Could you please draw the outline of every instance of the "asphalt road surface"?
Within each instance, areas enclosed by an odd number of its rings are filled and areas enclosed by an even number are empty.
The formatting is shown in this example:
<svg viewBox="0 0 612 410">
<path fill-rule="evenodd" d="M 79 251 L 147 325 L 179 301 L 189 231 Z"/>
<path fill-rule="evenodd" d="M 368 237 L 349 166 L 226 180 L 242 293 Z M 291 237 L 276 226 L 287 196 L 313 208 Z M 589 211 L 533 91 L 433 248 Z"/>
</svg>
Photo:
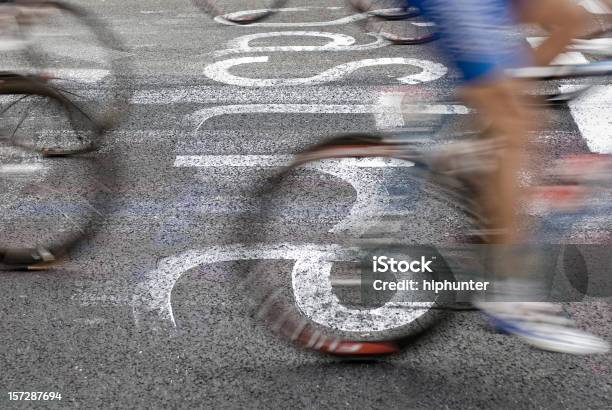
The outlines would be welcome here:
<svg viewBox="0 0 612 410">
<path fill-rule="evenodd" d="M 347 362 L 297 349 L 277 338 L 248 315 L 246 296 L 232 286 L 242 258 L 265 257 L 266 250 L 245 252 L 235 241 L 236 215 L 254 205 L 249 190 L 289 155 L 334 133 L 380 129 L 398 124 L 396 118 L 381 115 L 379 92 L 393 87 L 442 100 L 449 97 L 456 72 L 441 61 L 432 46 L 391 46 L 360 31 L 341 1 L 292 1 L 290 8 L 258 26 L 227 26 L 210 20 L 185 0 L 151 1 L 79 1 L 109 24 L 126 42 L 133 62 L 133 107 L 125 123 L 111 134 L 106 152 L 116 156 L 119 172 L 111 215 L 96 237 L 81 246 L 65 264 L 43 273 L 0 272 L 0 408 L 40 407 L 141 408 L 609 408 L 612 395 L 612 356 L 577 357 L 537 351 L 510 337 L 492 332 L 479 312 L 459 312 L 409 346 L 403 353 L 375 362 Z M 612 94 L 610 86 L 601 86 L 588 98 L 556 111 L 536 138 L 545 145 L 545 162 L 567 153 L 612 152 L 609 136 Z M 581 326 L 612 342 L 612 311 L 609 300 L 598 296 L 610 295 L 609 281 L 591 283 L 584 302 L 566 305 Z M 63 400 L 55 403 L 9 402 L 9 391 L 60 392 Z M 448 228 L 443 222 L 426 228 L 423 234 L 441 234 Z M 295 244 L 310 236 L 310 232 L 295 230 Z M 586 261 L 606 270 L 611 260 Z M 566 58 L 585 58 L 575 53 Z"/>
</svg>

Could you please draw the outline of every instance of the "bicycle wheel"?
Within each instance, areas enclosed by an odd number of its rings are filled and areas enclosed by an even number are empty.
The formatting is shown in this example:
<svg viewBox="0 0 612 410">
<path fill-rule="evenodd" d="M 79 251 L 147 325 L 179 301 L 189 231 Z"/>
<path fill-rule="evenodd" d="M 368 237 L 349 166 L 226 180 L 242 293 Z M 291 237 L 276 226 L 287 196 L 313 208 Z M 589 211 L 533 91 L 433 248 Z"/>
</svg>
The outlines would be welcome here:
<svg viewBox="0 0 612 410">
<path fill-rule="evenodd" d="M 101 143 L 97 126 L 76 106 L 53 88 L 32 78 L 15 75 L 4 74 L 0 83 L 0 112 L 2 120 L 2 134 L 0 138 L 0 264 L 10 269 L 37 269 L 58 261 L 84 239 L 93 233 L 106 214 L 113 178 L 114 167 L 108 159 L 99 158 L 95 151 Z"/>
<path fill-rule="evenodd" d="M 349 0 L 350 5 L 357 11 L 363 13 L 367 13 L 367 18 L 360 20 L 358 23 L 365 32 L 379 35 L 391 42 L 400 45 L 407 45 L 424 44 L 436 40 L 438 36 L 435 25 L 428 20 L 421 16 L 420 10 L 416 7 L 406 6 L 406 1 L 396 0 Z"/>
<path fill-rule="evenodd" d="M 362 134 L 337 137 L 298 155 L 292 165 L 274 177 L 259 192 L 258 212 L 246 215 L 240 227 L 241 242 L 269 249 L 270 257 L 249 263 L 242 288 L 251 298 L 257 316 L 269 324 L 273 330 L 301 346 L 336 355 L 376 355 L 397 352 L 406 343 L 445 316 L 455 296 L 452 292 L 435 293 L 425 290 L 414 292 L 379 291 L 373 288 L 374 280 L 383 278 L 407 280 L 428 279 L 434 281 L 453 281 L 453 275 L 444 257 L 433 244 L 452 243 L 454 233 L 467 231 L 469 223 L 463 207 L 449 189 L 443 189 L 429 179 L 429 173 L 406 159 L 395 157 L 396 149 L 381 136 Z M 431 273 L 376 276 L 370 268 L 375 255 L 391 256 L 405 260 L 432 260 L 434 267 Z"/>
<path fill-rule="evenodd" d="M 388 20 L 398 20 L 416 17 L 421 14 L 420 10 L 416 7 L 409 6 L 407 1 L 393 0 L 348 0 L 349 5 L 356 11 L 360 13 L 367 13 L 372 16 Z"/>
<path fill-rule="evenodd" d="M 270 16 L 275 13 L 275 9 L 282 7 L 286 2 L 286 0 L 261 0 L 245 2 L 238 0 L 193 0 L 193 3 L 199 8 L 208 14 L 213 17 L 219 17 L 229 22 L 241 25 L 246 25 L 260 21 Z"/>
<path fill-rule="evenodd" d="M 32 0 L 22 0 L 14 3 L 12 12 L 6 11 L 12 18 L 7 20 L 7 28 L 18 41 L 17 45 L 11 49 L 2 49 L 1 57 L 7 70 L 15 72 L 33 71 L 36 76 L 47 78 L 48 83 L 68 98 L 101 127 L 107 129 L 115 127 L 126 116 L 132 94 L 130 54 L 113 33 L 105 24 L 79 7 L 56 1 Z"/>
</svg>

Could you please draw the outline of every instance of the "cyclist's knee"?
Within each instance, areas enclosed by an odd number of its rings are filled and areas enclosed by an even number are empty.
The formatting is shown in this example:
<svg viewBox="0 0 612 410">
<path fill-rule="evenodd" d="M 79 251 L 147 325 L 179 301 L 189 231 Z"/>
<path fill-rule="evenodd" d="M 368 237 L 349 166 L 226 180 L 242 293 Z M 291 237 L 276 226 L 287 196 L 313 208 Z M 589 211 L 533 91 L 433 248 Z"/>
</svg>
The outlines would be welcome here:
<svg viewBox="0 0 612 410">
<path fill-rule="evenodd" d="M 464 86 L 461 95 L 470 103 L 477 106 L 477 108 L 488 110 L 494 109 L 502 113 L 506 113 L 510 117 L 514 117 L 521 114 L 524 111 L 522 107 L 523 90 L 520 84 L 515 81 L 502 78 L 479 84 L 472 84 Z"/>
</svg>

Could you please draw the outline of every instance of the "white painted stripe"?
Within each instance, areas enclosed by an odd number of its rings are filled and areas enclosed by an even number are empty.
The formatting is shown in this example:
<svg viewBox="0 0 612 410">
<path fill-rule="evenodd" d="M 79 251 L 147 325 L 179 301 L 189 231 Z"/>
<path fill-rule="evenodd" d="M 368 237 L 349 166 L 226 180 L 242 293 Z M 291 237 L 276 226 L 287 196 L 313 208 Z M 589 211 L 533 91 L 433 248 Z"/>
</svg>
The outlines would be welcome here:
<svg viewBox="0 0 612 410">
<path fill-rule="evenodd" d="M 45 168 L 41 163 L 27 163 L 25 164 L 14 164 L 0 165 L 0 174 L 26 174 L 39 172 Z"/>
<path fill-rule="evenodd" d="M 202 127 L 204 123 L 212 118 L 223 115 L 240 114 L 265 114 L 269 113 L 284 114 L 357 114 L 361 113 L 365 114 L 372 113 L 379 114 L 376 119 L 381 121 L 380 128 L 391 128 L 395 126 L 400 126 L 403 122 L 402 116 L 394 115 L 387 116 L 378 105 L 350 105 L 328 104 L 243 104 L 239 105 L 233 105 L 212 107 L 199 110 L 186 117 L 185 120 L 197 124 L 194 134 Z"/>
<path fill-rule="evenodd" d="M 339 25 L 343 25 L 365 19 L 369 17 L 365 14 L 355 14 L 328 21 L 308 22 L 258 22 L 248 25 L 248 27 L 280 27 L 284 28 L 291 27 L 323 27 Z M 262 9 L 248 10 L 226 14 L 230 18 L 239 18 L 243 16 L 258 14 L 270 10 L 279 13 L 305 12 L 315 7 L 294 7 L 292 8 Z M 222 16 L 217 16 L 214 20 L 220 24 L 238 26 L 242 26 L 224 19 Z M 334 10 L 339 9 L 336 7 L 325 7 L 328 9 Z"/>
<path fill-rule="evenodd" d="M 375 114 L 377 129 L 389 129 L 404 126 L 403 113 L 453 114 L 466 114 L 470 112 L 465 106 L 459 105 L 405 105 L 392 110 L 388 105 L 381 104 L 363 105 L 315 104 L 241 104 L 239 105 L 232 105 L 211 107 L 199 110 L 185 117 L 185 122 L 190 122 L 195 124 L 194 138 L 197 138 L 197 131 L 202 127 L 204 123 L 212 118 L 224 115 L 241 114 L 266 114 L 270 113 L 283 114 L 364 114 L 370 113 Z"/>
<path fill-rule="evenodd" d="M 590 150 L 596 153 L 601 153 L 612 154 L 612 85 L 607 85 L 603 86 L 595 86 L 577 98 L 569 102 L 569 107 L 575 122 L 577 125 Z M 562 91 L 571 90 L 571 86 L 561 86 Z"/>
<path fill-rule="evenodd" d="M 230 69 L 239 65 L 268 62 L 269 56 L 259 56 L 257 57 L 241 57 L 220 61 L 207 66 L 204 70 L 204 74 L 211 79 L 222 83 L 247 87 L 266 87 L 289 86 L 316 85 L 338 80 L 361 68 L 388 65 L 407 65 L 420 68 L 421 72 L 397 78 L 398 82 L 405 84 L 417 84 L 436 80 L 446 75 L 448 70 L 444 65 L 427 60 L 407 58 L 389 58 L 367 59 L 342 64 L 311 77 L 302 78 L 274 79 L 257 79 L 241 77 L 230 73 Z"/>
<path fill-rule="evenodd" d="M 365 44 L 355 45 L 356 40 L 352 37 L 344 34 L 323 32 L 307 31 L 287 31 L 283 32 L 256 33 L 239 37 L 228 42 L 228 49 L 216 51 L 212 54 L 216 56 L 222 56 L 230 54 L 246 53 L 291 52 L 310 52 L 315 51 L 319 52 L 332 51 L 362 51 L 385 47 L 391 43 L 377 34 L 370 34 L 377 38 L 374 42 Z M 327 38 L 331 41 L 321 46 L 250 46 L 251 41 L 278 37 L 308 37 Z"/>
<path fill-rule="evenodd" d="M 186 103 L 219 104 L 220 100 L 227 104 L 252 104 L 253 100 L 262 103 L 282 103 L 286 101 L 291 101 L 295 103 L 312 103 L 316 104 L 325 103 L 347 104 L 352 102 L 357 104 L 372 103 L 376 101 L 375 95 L 362 87 L 347 85 L 322 85 L 315 88 L 310 88 L 307 93 L 295 88 L 272 89 L 268 88 L 245 88 L 237 92 L 235 87 L 220 87 L 216 84 L 208 86 L 178 87 L 159 88 L 138 90 L 131 101 L 134 104 L 167 104 Z"/>
<path fill-rule="evenodd" d="M 218 104 L 220 100 L 227 104 L 255 105 L 251 101 L 258 101 L 264 103 L 281 105 L 284 101 L 291 101 L 295 104 L 312 104 L 319 106 L 326 104 L 340 104 L 348 106 L 379 103 L 381 93 L 375 88 L 367 88 L 348 85 L 322 85 L 308 89 L 307 91 L 290 87 L 277 89 L 269 88 L 243 88 L 238 93 L 235 87 L 220 87 L 216 85 L 210 86 L 175 87 L 148 89 L 137 91 L 131 101 L 132 104 L 186 104 L 190 103 L 211 104 Z M 466 111 L 465 107 L 458 105 L 431 104 L 432 109 L 439 110 L 441 114 L 460 114 L 463 112 L 451 112 L 455 110 Z"/>
</svg>

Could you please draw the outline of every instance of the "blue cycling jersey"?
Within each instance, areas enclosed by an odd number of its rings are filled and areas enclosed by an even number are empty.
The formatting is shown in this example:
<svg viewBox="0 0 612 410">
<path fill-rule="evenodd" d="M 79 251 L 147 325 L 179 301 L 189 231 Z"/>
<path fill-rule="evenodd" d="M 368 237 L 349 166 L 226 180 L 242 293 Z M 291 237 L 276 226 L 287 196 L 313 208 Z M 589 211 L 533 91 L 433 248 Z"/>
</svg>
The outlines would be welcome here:
<svg viewBox="0 0 612 410">
<path fill-rule="evenodd" d="M 529 57 L 523 45 L 516 37 L 513 28 L 517 25 L 511 0 L 408 0 L 409 4 L 420 8 L 425 16 L 430 19 L 436 24 L 439 31 L 442 50 L 457 66 L 461 72 L 465 81 L 477 80 L 508 68 L 515 68 L 529 64 Z"/>
</svg>

